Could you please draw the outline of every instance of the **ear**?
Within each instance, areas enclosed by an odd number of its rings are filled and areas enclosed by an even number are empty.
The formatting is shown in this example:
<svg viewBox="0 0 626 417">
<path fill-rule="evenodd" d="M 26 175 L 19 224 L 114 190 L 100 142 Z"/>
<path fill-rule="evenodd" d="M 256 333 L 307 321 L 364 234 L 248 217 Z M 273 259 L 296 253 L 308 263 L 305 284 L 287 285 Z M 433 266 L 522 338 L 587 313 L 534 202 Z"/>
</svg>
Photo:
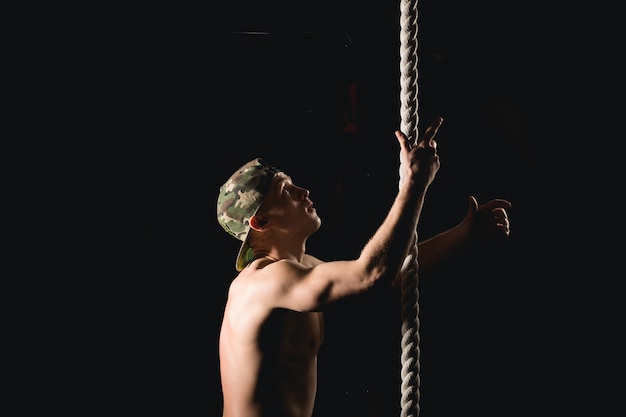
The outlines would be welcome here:
<svg viewBox="0 0 626 417">
<path fill-rule="evenodd" d="M 267 228 L 268 224 L 268 223 L 267 219 L 265 219 L 259 216 L 255 215 L 254 215 L 249 219 L 249 224 L 252 229 L 257 231 L 261 231 Z"/>
</svg>

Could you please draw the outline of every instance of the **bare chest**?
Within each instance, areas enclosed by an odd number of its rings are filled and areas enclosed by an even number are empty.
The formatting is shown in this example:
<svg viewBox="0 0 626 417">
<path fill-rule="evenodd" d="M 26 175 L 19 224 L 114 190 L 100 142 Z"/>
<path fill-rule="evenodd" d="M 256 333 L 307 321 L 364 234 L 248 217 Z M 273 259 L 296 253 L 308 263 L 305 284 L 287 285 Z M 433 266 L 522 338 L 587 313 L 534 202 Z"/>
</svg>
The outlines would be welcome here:
<svg viewBox="0 0 626 417">
<path fill-rule="evenodd" d="M 259 339 L 259 347 L 266 352 L 275 352 L 284 358 L 301 359 L 305 359 L 313 357 L 317 354 L 323 340 L 324 334 L 324 326 L 322 313 L 312 312 L 306 313 L 302 313 L 279 309 L 270 314 L 270 315 L 260 328 Z"/>
</svg>

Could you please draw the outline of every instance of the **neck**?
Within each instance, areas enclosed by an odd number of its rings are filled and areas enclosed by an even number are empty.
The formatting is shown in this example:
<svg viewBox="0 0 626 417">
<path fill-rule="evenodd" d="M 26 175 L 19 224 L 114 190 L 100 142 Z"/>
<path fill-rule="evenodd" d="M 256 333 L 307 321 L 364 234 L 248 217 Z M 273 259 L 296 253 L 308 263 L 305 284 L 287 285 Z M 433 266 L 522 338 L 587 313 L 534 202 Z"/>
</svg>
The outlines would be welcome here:
<svg viewBox="0 0 626 417">
<path fill-rule="evenodd" d="M 264 258 L 274 261 L 278 261 L 282 258 L 278 258 L 270 255 L 269 254 L 255 253 L 253 260 Z"/>
<path fill-rule="evenodd" d="M 305 252 L 305 246 L 303 243 L 301 246 L 297 246 L 299 250 L 294 250 L 295 246 L 293 245 L 289 246 L 281 247 L 281 245 L 273 245 L 269 247 L 260 247 L 254 248 L 254 259 L 266 258 L 270 260 L 275 261 L 286 259 L 291 260 L 298 262 L 302 262 L 302 259 Z"/>
</svg>

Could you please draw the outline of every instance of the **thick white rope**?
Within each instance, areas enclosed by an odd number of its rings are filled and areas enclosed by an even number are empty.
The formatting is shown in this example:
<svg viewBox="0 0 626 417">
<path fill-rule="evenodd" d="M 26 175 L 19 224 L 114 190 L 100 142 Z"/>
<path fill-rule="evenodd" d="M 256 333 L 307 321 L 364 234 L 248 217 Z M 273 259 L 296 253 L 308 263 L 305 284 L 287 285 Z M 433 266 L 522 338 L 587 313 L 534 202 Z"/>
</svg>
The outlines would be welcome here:
<svg viewBox="0 0 626 417">
<path fill-rule="evenodd" d="M 401 343 L 402 352 L 401 357 L 401 417 L 419 417 L 420 409 L 419 403 L 420 397 L 420 358 L 418 269 L 417 246 L 417 230 L 414 241 L 400 271 L 401 277 L 402 336 Z M 412 141 L 416 141 L 418 137 L 418 103 L 417 40 L 417 0 L 401 0 L 400 7 L 400 49 L 401 129 Z M 400 171 L 400 184 L 403 180 L 402 171 Z"/>
</svg>

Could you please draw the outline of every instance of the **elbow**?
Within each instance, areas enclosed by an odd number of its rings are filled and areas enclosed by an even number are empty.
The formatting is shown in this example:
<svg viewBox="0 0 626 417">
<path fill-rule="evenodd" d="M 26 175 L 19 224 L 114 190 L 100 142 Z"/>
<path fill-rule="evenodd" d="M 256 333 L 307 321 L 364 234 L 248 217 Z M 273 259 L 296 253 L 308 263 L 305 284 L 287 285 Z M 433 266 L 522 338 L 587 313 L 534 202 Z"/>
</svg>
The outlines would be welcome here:
<svg viewBox="0 0 626 417">
<path fill-rule="evenodd" d="M 365 289 L 365 291 L 388 279 L 392 279 L 391 275 L 390 270 L 385 264 L 380 263 L 378 264 L 368 265 L 365 269 L 362 275 L 361 280 Z"/>
</svg>

